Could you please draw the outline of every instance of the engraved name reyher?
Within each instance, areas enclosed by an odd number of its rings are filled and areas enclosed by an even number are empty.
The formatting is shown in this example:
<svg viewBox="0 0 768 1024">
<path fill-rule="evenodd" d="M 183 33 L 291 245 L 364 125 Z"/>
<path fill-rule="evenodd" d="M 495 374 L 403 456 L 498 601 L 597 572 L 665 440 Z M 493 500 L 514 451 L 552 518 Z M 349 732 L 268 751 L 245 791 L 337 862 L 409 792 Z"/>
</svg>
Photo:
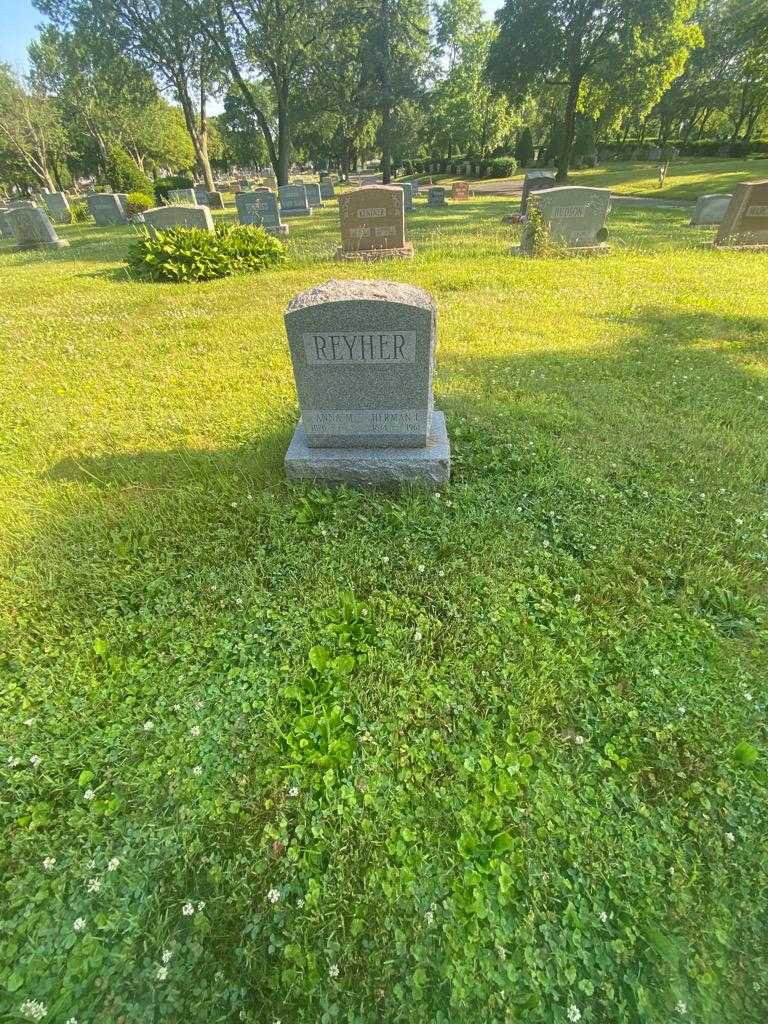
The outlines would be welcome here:
<svg viewBox="0 0 768 1024">
<path fill-rule="evenodd" d="M 416 332 L 388 332 L 354 333 L 341 332 L 305 333 L 302 338 L 307 364 L 312 366 L 345 364 L 376 365 L 397 363 L 404 364 L 415 364 L 416 346 Z"/>
</svg>

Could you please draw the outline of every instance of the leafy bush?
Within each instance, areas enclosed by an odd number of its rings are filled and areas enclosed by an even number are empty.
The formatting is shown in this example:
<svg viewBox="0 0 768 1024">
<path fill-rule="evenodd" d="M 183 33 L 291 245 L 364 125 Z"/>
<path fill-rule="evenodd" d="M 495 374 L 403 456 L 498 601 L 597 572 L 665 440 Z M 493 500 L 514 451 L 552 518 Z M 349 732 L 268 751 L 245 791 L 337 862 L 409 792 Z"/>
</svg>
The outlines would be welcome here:
<svg viewBox="0 0 768 1024">
<path fill-rule="evenodd" d="M 154 185 L 154 191 L 157 205 L 161 205 L 167 202 L 170 190 L 192 188 L 194 185 L 192 178 L 184 175 L 175 175 L 158 179 Z"/>
<path fill-rule="evenodd" d="M 127 199 L 127 208 L 128 216 L 132 217 L 154 206 L 154 198 L 152 194 L 137 191 L 128 194 Z"/>
<path fill-rule="evenodd" d="M 178 228 L 155 232 L 153 237 L 146 232 L 136 242 L 129 256 L 130 265 L 143 277 L 155 281 L 184 282 L 209 280 L 231 276 L 238 273 L 255 272 L 286 262 L 285 247 L 279 240 L 266 233 L 263 228 L 249 225 L 217 225 L 214 234 L 198 228 Z"/>
<path fill-rule="evenodd" d="M 152 184 L 148 177 L 142 172 L 127 152 L 119 147 L 115 147 L 110 152 L 107 160 L 106 171 L 106 176 L 114 192 L 124 193 L 137 192 L 152 193 Z"/>
<path fill-rule="evenodd" d="M 518 164 L 515 158 L 511 156 L 502 156 L 485 160 L 481 166 L 481 176 L 494 178 L 499 177 L 508 177 L 514 174 L 517 169 Z"/>
<path fill-rule="evenodd" d="M 532 166 L 534 158 L 534 149 L 531 129 L 525 128 L 520 135 L 516 147 L 515 156 L 518 166 L 525 168 Z"/>
<path fill-rule="evenodd" d="M 91 221 L 91 215 L 86 202 L 76 202 L 70 205 L 72 223 L 85 223 Z"/>
</svg>

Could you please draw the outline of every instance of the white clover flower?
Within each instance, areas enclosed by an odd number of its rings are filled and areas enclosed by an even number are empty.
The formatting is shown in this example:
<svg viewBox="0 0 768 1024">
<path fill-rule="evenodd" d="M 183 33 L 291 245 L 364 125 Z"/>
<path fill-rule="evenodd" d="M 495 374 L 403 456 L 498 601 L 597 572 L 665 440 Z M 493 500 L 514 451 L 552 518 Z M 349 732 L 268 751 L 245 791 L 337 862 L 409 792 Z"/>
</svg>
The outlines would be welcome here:
<svg viewBox="0 0 768 1024">
<path fill-rule="evenodd" d="M 581 735 L 576 735 L 574 738 L 574 742 L 578 745 L 584 745 L 585 741 L 585 737 Z"/>
<path fill-rule="evenodd" d="M 190 902 L 188 902 L 183 905 L 182 910 L 182 914 L 185 916 L 190 916 L 194 914 L 195 910 L 194 905 Z"/>
<path fill-rule="evenodd" d="M 417 643 L 423 639 L 423 635 L 422 632 L 417 630 L 414 634 L 414 639 Z"/>
<path fill-rule="evenodd" d="M 143 730 L 146 732 L 152 731 L 154 728 L 154 723 L 152 720 L 148 720 L 143 723 Z"/>
<path fill-rule="evenodd" d="M 194 767 L 192 771 L 194 776 L 201 776 L 203 771 L 202 766 L 198 765 Z"/>
<path fill-rule="evenodd" d="M 299 795 L 299 789 L 296 785 L 289 787 L 288 794 L 289 797 L 294 798 Z"/>
<path fill-rule="evenodd" d="M 687 1005 L 683 1000 L 679 1000 L 675 1006 L 675 1010 L 678 1014 L 682 1016 L 687 1014 L 688 1009 Z"/>
<path fill-rule="evenodd" d="M 34 723 L 34 719 L 30 718 L 25 720 L 24 720 L 23 724 L 28 727 L 31 727 Z"/>
<path fill-rule="evenodd" d="M 735 839 L 735 835 L 731 832 L 726 832 L 725 837 L 726 841 L 730 844 L 734 844 L 736 840 Z"/>
<path fill-rule="evenodd" d="M 90 893 L 98 893 L 101 889 L 102 883 L 100 879 L 96 877 L 89 879 L 87 886 L 87 891 Z"/>
<path fill-rule="evenodd" d="M 268 901 L 275 905 L 280 899 L 281 895 L 279 890 L 273 888 L 268 891 L 267 896 Z"/>
<path fill-rule="evenodd" d="M 572 1004 L 568 1007 L 567 1014 L 567 1018 L 572 1024 L 576 1024 L 581 1018 L 581 1013 L 577 1006 Z"/>
<path fill-rule="evenodd" d="M 505 961 L 507 956 L 507 950 L 502 945 L 497 945 L 496 948 L 497 955 L 498 955 L 500 960 Z"/>
<path fill-rule="evenodd" d="M 744 696 L 747 701 L 750 702 L 753 700 L 753 694 L 750 692 L 745 692 Z"/>
<path fill-rule="evenodd" d="M 120 859 L 116 857 L 112 857 L 109 861 L 107 865 L 107 871 L 111 872 L 115 871 L 118 867 L 120 863 Z"/>
<path fill-rule="evenodd" d="M 47 1016 L 47 1008 L 43 1003 L 36 1000 L 26 1000 L 20 1007 L 20 1013 L 27 1019 L 38 1021 Z"/>
<path fill-rule="evenodd" d="M 169 963 L 173 956 L 173 951 L 166 949 L 162 951 L 161 959 L 163 964 L 166 965 Z"/>
<path fill-rule="evenodd" d="M 17 756 L 11 756 L 7 759 L 7 763 L 9 767 L 14 768 L 18 766 L 21 762 L 21 759 Z"/>
<path fill-rule="evenodd" d="M 423 564 L 419 564 L 417 568 L 417 569 L 419 573 L 423 573 L 425 570 L 426 566 Z"/>
<path fill-rule="evenodd" d="M 382 559 L 383 563 L 388 563 L 390 559 L 389 558 L 388 556 L 384 556 Z"/>
<path fill-rule="evenodd" d="M 156 979 L 159 981 L 166 981 L 168 974 L 168 968 L 165 966 L 158 966 L 156 972 Z"/>
<path fill-rule="evenodd" d="M 574 603 L 578 603 L 577 604 L 581 602 L 581 596 L 578 592 L 574 597 Z"/>
<path fill-rule="evenodd" d="M 608 915 L 606 911 L 601 911 L 599 915 L 599 920 L 600 918 L 601 923 L 605 924 L 608 920 Z"/>
<path fill-rule="evenodd" d="M 434 921 L 434 914 L 431 909 L 426 911 L 425 916 L 426 923 L 431 926 Z"/>
<path fill-rule="evenodd" d="M 43 869 L 48 872 L 52 871 L 56 863 L 56 858 L 48 856 L 44 859 L 42 863 Z"/>
<path fill-rule="evenodd" d="M 86 919 L 81 917 L 77 917 L 73 923 L 73 929 L 76 933 L 80 933 L 84 931 L 86 927 Z"/>
<path fill-rule="evenodd" d="M 297 907 L 300 909 L 304 907 L 305 903 L 305 902 L 304 898 L 299 898 L 297 901 Z"/>
<path fill-rule="evenodd" d="M 334 978 L 339 977 L 339 968 L 337 964 L 330 964 L 328 971 L 329 977 Z"/>
<path fill-rule="evenodd" d="M 39 755 L 35 754 L 30 757 L 29 762 L 32 767 L 37 767 L 41 763 L 42 759 Z M 46 1012 L 47 1014 L 47 1009 Z"/>
<path fill-rule="evenodd" d="M 196 725 L 190 729 L 190 735 L 195 738 L 200 736 L 201 731 L 200 726 Z"/>
<path fill-rule="evenodd" d="M 83 794 L 83 799 L 88 802 L 92 801 L 95 797 L 95 792 L 92 788 L 87 788 Z"/>
<path fill-rule="evenodd" d="M 78 1024 L 77 1018 L 73 1017 L 70 1017 L 66 1022 L 66 1024 Z"/>
<path fill-rule="evenodd" d="M 199 901 L 197 906 L 197 910 L 201 912 L 203 911 L 206 905 L 205 901 Z"/>
</svg>

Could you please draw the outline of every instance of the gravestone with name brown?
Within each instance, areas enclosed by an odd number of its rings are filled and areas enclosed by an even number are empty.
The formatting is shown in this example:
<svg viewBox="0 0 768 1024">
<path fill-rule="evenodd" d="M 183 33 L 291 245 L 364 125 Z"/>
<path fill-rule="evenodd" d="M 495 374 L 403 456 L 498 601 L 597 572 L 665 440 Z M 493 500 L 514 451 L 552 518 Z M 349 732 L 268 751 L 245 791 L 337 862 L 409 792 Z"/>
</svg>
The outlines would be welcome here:
<svg viewBox="0 0 768 1024">
<path fill-rule="evenodd" d="M 455 201 L 465 201 L 469 199 L 470 195 L 470 187 L 467 181 L 460 181 L 452 183 L 451 194 L 451 199 Z"/>
<path fill-rule="evenodd" d="M 761 247 L 768 247 L 768 179 L 759 181 L 738 183 L 735 187 L 733 197 L 721 222 L 714 244 L 718 246 L 730 246 L 742 248 Z"/>
<path fill-rule="evenodd" d="M 413 258 L 413 245 L 405 241 L 404 192 L 399 186 L 374 185 L 364 187 L 345 194 L 339 199 L 339 209 L 342 245 L 337 251 L 337 258 L 369 261 L 388 258 Z"/>
</svg>

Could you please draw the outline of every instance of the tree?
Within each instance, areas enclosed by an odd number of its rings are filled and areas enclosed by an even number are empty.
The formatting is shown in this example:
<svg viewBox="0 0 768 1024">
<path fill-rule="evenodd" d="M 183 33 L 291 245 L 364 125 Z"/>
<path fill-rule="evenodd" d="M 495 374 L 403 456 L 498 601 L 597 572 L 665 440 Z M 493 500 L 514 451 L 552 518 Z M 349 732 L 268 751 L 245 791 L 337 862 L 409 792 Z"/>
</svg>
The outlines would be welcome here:
<svg viewBox="0 0 768 1024">
<path fill-rule="evenodd" d="M 261 129 L 252 110 L 239 89 L 231 87 L 224 96 L 223 111 L 217 118 L 227 163 L 240 167 L 252 167 L 265 165 L 269 159 L 268 149 Z M 249 91 L 254 96 L 273 127 L 274 125 L 271 94 L 268 86 L 261 82 L 247 82 Z"/>
<path fill-rule="evenodd" d="M 53 171 L 53 162 L 58 157 L 62 157 L 66 151 L 67 141 L 59 110 L 54 102 L 33 87 L 29 87 L 13 73 L 8 65 L 0 63 L 0 140 L 11 159 L 11 166 L 16 165 L 19 170 L 41 186 L 53 191 L 56 187 Z M 8 165 L 8 156 L 4 162 Z"/>
<path fill-rule="evenodd" d="M 137 61 L 156 77 L 162 89 L 170 90 L 181 106 L 186 127 L 194 149 L 198 169 L 210 191 L 214 187 L 208 152 L 208 132 L 207 107 L 210 96 L 214 93 L 219 70 L 198 14 L 186 0 L 34 0 L 36 6 L 59 25 L 69 26 L 96 50 L 105 46 L 116 49 Z"/>
<path fill-rule="evenodd" d="M 530 167 L 534 159 L 534 150 L 532 134 L 530 128 L 526 127 L 520 134 L 516 145 L 515 156 L 518 166 L 522 168 L 526 168 Z"/>
<path fill-rule="evenodd" d="M 567 179 L 576 126 L 576 115 L 583 87 L 589 82 L 594 90 L 608 86 L 639 67 L 647 73 L 651 53 L 664 53 L 674 66 L 667 76 L 682 72 L 680 50 L 686 53 L 701 40 L 697 25 L 690 24 L 696 0 L 506 0 L 496 17 L 499 33 L 491 48 L 488 65 L 489 78 L 498 89 L 519 96 L 536 89 L 562 88 L 564 95 L 562 106 L 562 142 L 559 154 L 557 177 L 560 182 Z"/>
<path fill-rule="evenodd" d="M 361 85 L 364 102 L 377 109 L 380 116 L 379 141 L 382 154 L 382 177 L 385 184 L 391 182 L 394 117 L 395 109 L 402 101 L 415 98 L 422 90 L 429 68 L 430 47 L 429 34 L 429 11 L 425 0 L 369 0 L 370 5 L 361 53 L 364 72 Z"/>
</svg>

